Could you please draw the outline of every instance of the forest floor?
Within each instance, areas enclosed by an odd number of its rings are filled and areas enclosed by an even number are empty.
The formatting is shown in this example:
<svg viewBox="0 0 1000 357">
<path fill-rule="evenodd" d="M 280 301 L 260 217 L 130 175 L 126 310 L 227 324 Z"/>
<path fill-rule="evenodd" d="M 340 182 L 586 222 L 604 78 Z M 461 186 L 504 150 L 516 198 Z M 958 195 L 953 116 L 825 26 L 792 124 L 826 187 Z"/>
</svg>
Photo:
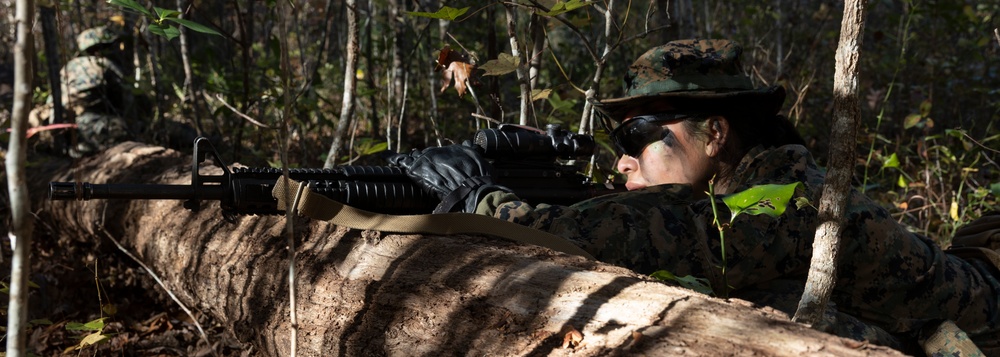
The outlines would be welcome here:
<svg viewBox="0 0 1000 357">
<path fill-rule="evenodd" d="M 141 266 L 105 239 L 88 247 L 76 240 L 45 235 L 45 227 L 36 227 L 30 281 L 37 287 L 32 287 L 29 297 L 31 328 L 29 333 L 28 351 L 39 356 L 66 355 L 191 356 L 236 356 L 247 355 L 248 349 L 207 316 L 194 311 L 192 316 L 184 312 Z M 10 254 L 9 241 L 5 240 L 4 269 L 9 272 Z M 193 318 L 198 318 L 206 338 L 202 336 Z M 87 341 L 92 339 L 101 340 L 91 346 Z M 76 249 L 65 249 L 72 244 Z"/>
</svg>

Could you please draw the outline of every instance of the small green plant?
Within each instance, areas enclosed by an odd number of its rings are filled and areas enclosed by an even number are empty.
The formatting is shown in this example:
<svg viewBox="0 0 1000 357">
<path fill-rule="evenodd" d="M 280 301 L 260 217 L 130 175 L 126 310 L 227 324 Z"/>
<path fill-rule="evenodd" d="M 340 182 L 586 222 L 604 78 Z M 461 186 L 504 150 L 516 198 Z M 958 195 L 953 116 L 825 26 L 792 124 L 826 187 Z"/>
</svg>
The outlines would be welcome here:
<svg viewBox="0 0 1000 357">
<path fill-rule="evenodd" d="M 678 277 L 667 270 L 659 270 L 649 275 L 652 277 L 662 281 L 671 281 L 675 282 L 681 286 L 707 295 L 714 295 L 714 292 L 708 280 L 704 278 L 699 278 L 691 276 Z"/>
<path fill-rule="evenodd" d="M 785 185 L 773 184 L 755 186 L 743 191 L 727 195 L 721 197 L 722 202 L 730 209 L 731 215 L 728 223 L 720 223 L 720 217 L 715 198 L 711 200 L 713 215 L 713 224 L 719 230 L 722 263 L 720 268 L 722 273 L 724 289 L 721 296 L 727 298 L 730 287 L 727 276 L 728 261 L 725 249 L 725 231 L 740 214 L 758 215 L 763 214 L 773 217 L 777 217 L 784 213 L 796 190 L 802 183 L 797 182 Z M 659 270 L 650 275 L 662 281 L 674 281 L 683 287 L 714 296 L 714 292 L 707 279 L 689 276 L 679 277 L 666 270 Z M 795 199 L 795 203 L 798 208 L 812 206 L 807 198 L 800 197 Z M 709 181 L 709 196 L 714 198 L 714 179 Z"/>
<path fill-rule="evenodd" d="M 108 335 L 103 333 L 106 317 L 102 317 L 85 323 L 72 322 L 66 323 L 66 329 L 69 331 L 80 332 L 91 332 L 80 339 L 82 340 L 76 345 L 68 348 L 63 352 L 68 352 L 81 349 L 107 341 L 111 337 Z"/>
<path fill-rule="evenodd" d="M 796 182 L 784 185 L 772 184 L 755 186 L 743 191 L 723 196 L 721 199 L 731 212 L 730 221 L 724 224 L 720 223 L 718 211 L 715 198 L 711 200 L 714 219 L 713 223 L 719 231 L 722 263 L 721 270 L 724 282 L 723 297 L 727 297 L 730 287 L 728 282 L 727 271 L 728 262 L 726 252 L 725 232 L 740 214 L 758 215 L 763 214 L 773 217 L 777 217 L 783 214 L 796 189 L 802 183 Z M 709 181 L 709 196 L 714 198 L 714 179 Z"/>
</svg>

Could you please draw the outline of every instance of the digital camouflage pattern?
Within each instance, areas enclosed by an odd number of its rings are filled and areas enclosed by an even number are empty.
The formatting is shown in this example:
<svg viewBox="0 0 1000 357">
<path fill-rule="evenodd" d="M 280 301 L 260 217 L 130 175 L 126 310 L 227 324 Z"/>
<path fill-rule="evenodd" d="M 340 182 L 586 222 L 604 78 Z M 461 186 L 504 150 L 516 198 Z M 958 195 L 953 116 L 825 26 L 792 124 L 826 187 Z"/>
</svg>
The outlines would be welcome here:
<svg viewBox="0 0 1000 357">
<path fill-rule="evenodd" d="M 962 259 L 946 253 L 930 239 L 910 232 L 896 222 L 887 211 L 858 192 L 852 192 L 839 260 L 837 284 L 832 299 L 839 312 L 913 342 L 923 329 L 939 325 L 943 321 L 953 320 L 988 355 L 1000 355 L 1000 283 L 993 267 L 985 261 Z M 708 199 L 695 200 L 688 185 L 660 185 L 639 190 L 599 197 L 570 206 L 530 205 L 509 194 L 495 193 L 480 202 L 477 212 L 542 230 L 567 238 L 600 260 L 647 274 L 663 269 L 680 276 L 707 277 L 716 293 L 723 290 L 723 279 L 718 268 L 722 264 L 719 233 L 712 225 L 713 213 Z M 726 233 L 727 274 L 732 296 L 741 297 L 793 313 L 806 278 L 817 221 L 817 211 L 812 207 L 797 208 L 792 206 L 780 217 L 740 215 Z M 789 145 L 773 149 L 754 148 L 744 158 L 735 172 L 736 192 L 758 185 L 803 182 L 800 194 L 817 203 L 820 197 L 824 176 L 804 146 Z M 892 341 L 876 340 L 879 331 L 848 325 L 832 329 L 841 335 L 892 345 Z M 789 286 L 796 290 L 781 301 L 773 301 L 774 293 L 788 292 Z"/>
<path fill-rule="evenodd" d="M 740 61 L 742 47 L 728 40 L 680 40 L 656 47 L 646 52 L 630 66 L 623 81 L 624 97 L 631 97 L 693 91 L 708 91 L 713 94 L 723 91 L 750 91 L 755 89 L 749 77 L 745 76 Z"/>
<path fill-rule="evenodd" d="M 784 100 L 784 93 L 782 87 L 755 88 L 750 78 L 744 74 L 740 59 L 743 49 L 740 45 L 728 40 L 707 40 L 690 39 L 675 41 L 650 49 L 631 64 L 623 80 L 623 95 L 619 98 L 591 101 L 604 116 L 620 122 L 627 109 L 652 101 L 670 100 L 681 109 L 699 110 L 702 105 L 717 111 L 719 107 L 732 106 L 766 115 L 776 115 Z"/>
<path fill-rule="evenodd" d="M 80 56 L 69 61 L 60 72 L 62 79 L 62 102 L 68 112 L 75 114 L 79 134 L 77 147 L 73 147 L 76 156 L 103 149 L 111 145 L 127 140 L 132 137 L 128 126 L 119 111 L 125 106 L 125 96 L 129 92 L 122 85 L 123 71 L 108 58 L 97 56 Z"/>
<path fill-rule="evenodd" d="M 105 26 L 101 26 L 82 31 L 77 37 L 78 50 L 84 52 L 94 46 L 102 44 L 111 44 L 118 40 L 120 32 L 111 27 Z"/>
<path fill-rule="evenodd" d="M 97 56 L 81 56 L 72 59 L 61 69 L 60 73 L 62 80 L 62 102 L 67 109 L 77 114 L 88 111 L 110 114 L 117 114 L 115 109 L 121 101 L 120 97 L 123 74 L 122 70 L 108 58 Z"/>
</svg>

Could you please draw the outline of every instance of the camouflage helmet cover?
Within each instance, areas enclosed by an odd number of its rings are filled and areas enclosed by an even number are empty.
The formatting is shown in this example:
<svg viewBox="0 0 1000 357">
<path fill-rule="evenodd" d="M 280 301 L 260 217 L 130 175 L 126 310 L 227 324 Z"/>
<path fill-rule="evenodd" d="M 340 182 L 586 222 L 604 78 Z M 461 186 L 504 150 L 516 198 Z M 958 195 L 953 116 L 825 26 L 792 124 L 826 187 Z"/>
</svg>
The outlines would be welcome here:
<svg viewBox="0 0 1000 357">
<path fill-rule="evenodd" d="M 110 26 L 101 26 L 99 27 L 92 28 L 82 31 L 77 37 L 77 41 L 78 47 L 81 52 L 100 44 L 110 44 L 119 39 L 120 33 Z"/>
<path fill-rule="evenodd" d="M 668 100 L 679 110 L 738 110 L 773 115 L 779 111 L 786 95 L 782 87 L 755 88 L 750 78 L 743 73 L 739 57 L 743 50 L 741 46 L 728 40 L 704 40 L 690 39 L 674 41 L 651 49 L 639 57 L 629 68 L 623 81 L 624 91 L 623 97 L 592 101 L 598 111 L 612 120 L 620 121 L 629 109 L 656 101 Z"/>
</svg>

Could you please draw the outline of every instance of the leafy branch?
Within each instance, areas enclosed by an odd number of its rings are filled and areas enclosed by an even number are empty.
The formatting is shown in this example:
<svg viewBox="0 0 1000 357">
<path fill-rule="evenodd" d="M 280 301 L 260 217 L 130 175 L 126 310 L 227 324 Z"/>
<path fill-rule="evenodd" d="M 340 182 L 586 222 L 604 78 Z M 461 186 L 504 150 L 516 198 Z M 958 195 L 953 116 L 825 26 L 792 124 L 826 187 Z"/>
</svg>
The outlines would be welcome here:
<svg viewBox="0 0 1000 357">
<path fill-rule="evenodd" d="M 201 33 L 211 34 L 221 36 L 221 33 L 207 26 L 188 20 L 180 18 L 182 14 L 180 11 L 153 6 L 151 11 L 134 0 L 106 0 L 110 4 L 115 5 L 147 17 L 150 21 L 149 29 L 151 33 L 162 36 L 170 40 L 180 35 L 180 29 L 170 23 L 175 23 Z"/>
</svg>

